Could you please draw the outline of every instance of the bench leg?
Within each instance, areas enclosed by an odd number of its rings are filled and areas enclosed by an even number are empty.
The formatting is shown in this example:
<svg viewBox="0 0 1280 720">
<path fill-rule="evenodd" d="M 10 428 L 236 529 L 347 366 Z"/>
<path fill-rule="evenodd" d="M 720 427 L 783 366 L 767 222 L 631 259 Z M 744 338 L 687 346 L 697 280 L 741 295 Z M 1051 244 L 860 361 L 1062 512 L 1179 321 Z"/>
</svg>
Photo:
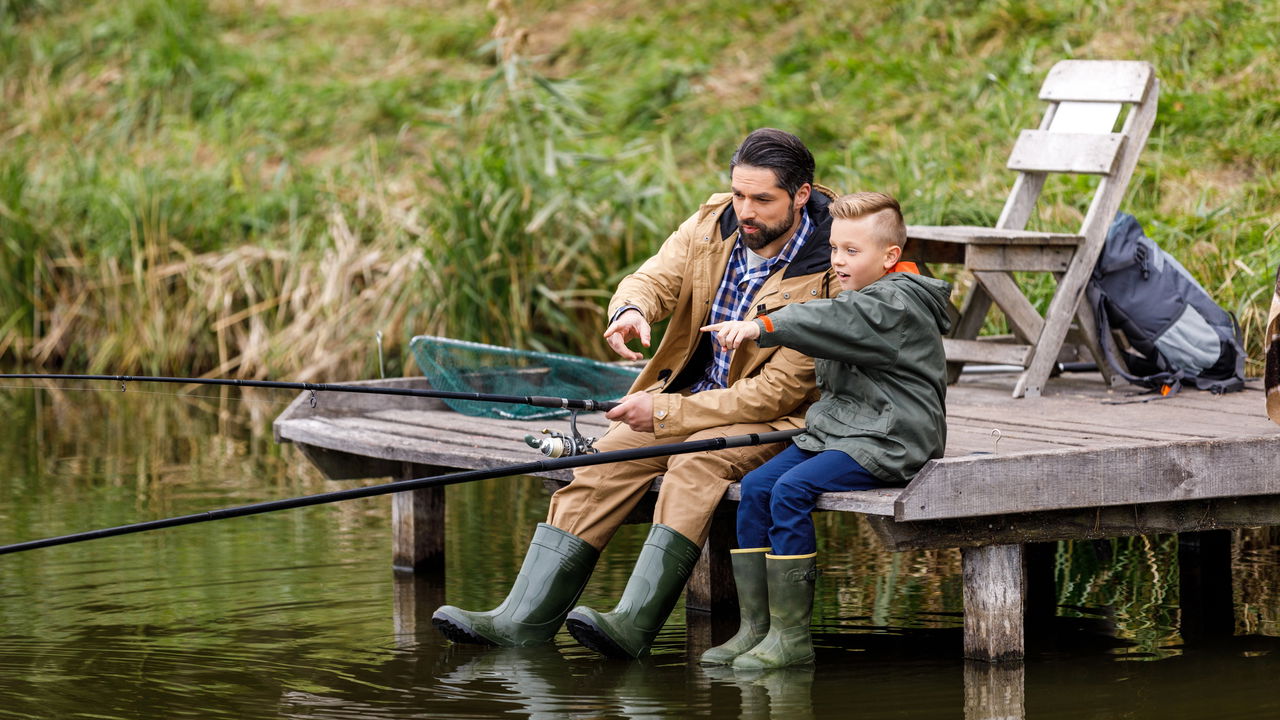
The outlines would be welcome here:
<svg viewBox="0 0 1280 720">
<path fill-rule="evenodd" d="M 1026 600 L 1026 579 L 1023 545 L 1012 544 L 962 548 L 964 618 L 964 656 L 969 659 L 996 662 L 1020 660 L 1024 657 L 1024 612 Z"/>
<path fill-rule="evenodd" d="M 1178 551 L 1181 622 L 1181 633 L 1186 641 L 1212 637 L 1232 636 L 1235 628 L 1231 558 L 1232 531 L 1228 530 L 1212 530 L 1208 531 L 1179 533 Z"/>
<path fill-rule="evenodd" d="M 445 563 L 445 487 L 437 487 L 400 492 L 392 495 L 393 564 L 397 570 L 413 572 L 443 572 Z M 442 468 L 403 463 L 400 480 L 429 476 L 445 472 Z"/>
</svg>

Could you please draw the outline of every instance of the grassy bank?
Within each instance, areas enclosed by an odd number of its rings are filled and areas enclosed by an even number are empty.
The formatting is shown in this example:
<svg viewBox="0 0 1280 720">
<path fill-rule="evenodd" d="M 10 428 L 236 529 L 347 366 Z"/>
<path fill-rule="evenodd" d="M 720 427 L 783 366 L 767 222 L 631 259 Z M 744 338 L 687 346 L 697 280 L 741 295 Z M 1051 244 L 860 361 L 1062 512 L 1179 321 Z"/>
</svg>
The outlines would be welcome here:
<svg viewBox="0 0 1280 720">
<path fill-rule="evenodd" d="M 184 372 L 333 379 L 374 373 L 374 332 L 382 331 L 396 372 L 409 334 L 423 332 L 598 356 L 602 306 L 618 277 L 649 253 L 706 194 L 723 186 L 725 160 L 742 134 L 762 124 L 791 129 L 815 149 L 821 181 L 842 190 L 881 188 L 902 197 L 912 223 L 993 221 L 1012 180 L 1002 166 L 1017 128 L 1033 125 L 1042 109 L 1034 93 L 1050 65 L 1064 57 L 1146 59 L 1163 80 L 1159 117 L 1125 204 L 1243 322 L 1256 373 L 1270 278 L 1280 257 L 1277 171 L 1280 164 L 1279 9 L 1270 2 L 972 2 L 834 3 L 794 13 L 791 4 L 612 0 L 473 4 L 440 0 L 378 0 L 356 6 L 334 0 L 0 0 L 0 356 L 5 363 L 122 372 Z M 1072 186 L 1053 187 L 1039 227 L 1075 227 L 1080 217 Z"/>
</svg>

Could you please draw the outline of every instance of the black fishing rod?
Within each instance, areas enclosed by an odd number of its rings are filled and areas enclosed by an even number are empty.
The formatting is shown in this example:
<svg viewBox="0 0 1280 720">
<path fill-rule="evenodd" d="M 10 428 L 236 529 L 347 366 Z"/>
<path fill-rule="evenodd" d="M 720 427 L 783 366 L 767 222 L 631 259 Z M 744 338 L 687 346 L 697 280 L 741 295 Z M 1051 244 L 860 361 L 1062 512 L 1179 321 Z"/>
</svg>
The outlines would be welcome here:
<svg viewBox="0 0 1280 720">
<path fill-rule="evenodd" d="M 0 380 L 19 379 L 108 381 L 120 383 L 122 391 L 126 382 L 148 382 L 246 387 L 299 390 L 315 392 L 338 392 L 388 395 L 529 405 L 539 407 L 589 411 L 608 411 L 617 406 L 619 402 L 540 396 L 521 396 L 406 388 L 396 388 L 318 383 L 308 383 L 212 378 L 187 378 L 144 376 L 112 375 L 42 374 L 0 374 Z"/>
<path fill-rule="evenodd" d="M 467 471 L 437 476 L 397 481 L 389 483 L 221 509 L 199 513 L 0 546 L 0 555 L 36 549 L 209 521 L 239 517 L 432 487 L 437 487 L 465 482 L 632 460 L 783 442 L 801 433 L 803 428 L 668 444 L 560 458 L 554 458 L 484 470 Z"/>
</svg>

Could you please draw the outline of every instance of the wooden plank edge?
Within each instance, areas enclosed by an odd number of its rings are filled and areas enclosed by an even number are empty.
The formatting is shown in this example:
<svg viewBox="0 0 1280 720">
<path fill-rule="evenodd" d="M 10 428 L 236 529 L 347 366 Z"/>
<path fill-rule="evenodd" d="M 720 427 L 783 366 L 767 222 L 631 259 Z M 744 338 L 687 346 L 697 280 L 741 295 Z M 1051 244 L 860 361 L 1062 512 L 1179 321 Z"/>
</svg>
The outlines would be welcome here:
<svg viewBox="0 0 1280 720">
<path fill-rule="evenodd" d="M 1101 507 L 1171 501 L 1271 494 L 1280 492 L 1280 474 L 1271 471 L 1280 452 L 1280 433 L 1240 438 L 1165 443 L 1128 447 L 1107 447 L 1091 450 L 1052 450 L 1005 455 L 966 456 L 929 461 L 896 501 L 894 518 L 899 521 L 945 519 L 1048 510 Z M 981 512 L 949 510 L 946 500 L 964 492 L 956 488 L 972 488 L 985 495 Z M 1229 468 L 1233 462 L 1263 472 L 1235 474 L 1203 488 L 1197 470 Z M 1132 483 L 1125 470 L 1138 470 L 1144 478 L 1180 478 L 1164 496 L 1154 496 L 1141 480 Z M 1052 495 L 1041 486 L 1056 482 L 1064 483 L 1062 495 Z M 1028 504 L 1052 498 L 1057 504 L 1043 507 Z M 1018 491 L 1032 489 L 1033 501 L 1024 500 Z M 1121 474 L 1125 480 L 1107 482 Z"/>
</svg>

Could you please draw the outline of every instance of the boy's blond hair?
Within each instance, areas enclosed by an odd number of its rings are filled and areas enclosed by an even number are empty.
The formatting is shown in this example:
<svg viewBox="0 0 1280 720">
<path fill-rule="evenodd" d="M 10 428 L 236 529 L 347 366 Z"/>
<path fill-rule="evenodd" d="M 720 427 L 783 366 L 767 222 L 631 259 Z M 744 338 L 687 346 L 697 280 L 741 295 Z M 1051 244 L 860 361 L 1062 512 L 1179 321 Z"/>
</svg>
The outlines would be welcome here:
<svg viewBox="0 0 1280 720">
<path fill-rule="evenodd" d="M 906 228 L 899 203 L 892 196 L 882 193 L 868 191 L 848 194 L 841 196 L 832 202 L 829 208 L 830 215 L 837 220 L 853 220 L 872 215 L 877 215 L 873 227 L 877 238 L 885 248 L 895 245 L 902 247 L 906 244 Z"/>
</svg>

